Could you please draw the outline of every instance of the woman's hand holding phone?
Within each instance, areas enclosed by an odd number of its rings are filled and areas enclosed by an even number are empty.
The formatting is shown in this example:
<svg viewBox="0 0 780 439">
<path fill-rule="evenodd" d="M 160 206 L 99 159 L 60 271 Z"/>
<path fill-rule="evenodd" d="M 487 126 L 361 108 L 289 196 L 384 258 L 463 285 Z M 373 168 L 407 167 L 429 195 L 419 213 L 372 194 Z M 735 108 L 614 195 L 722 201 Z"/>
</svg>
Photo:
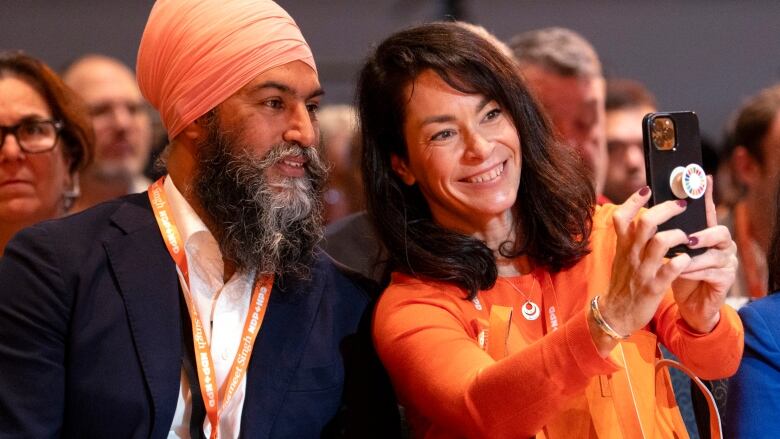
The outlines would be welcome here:
<svg viewBox="0 0 780 439">
<path fill-rule="evenodd" d="M 688 265 L 672 285 L 679 312 L 688 325 L 695 331 L 701 333 L 708 333 L 716 326 L 720 318 L 719 311 L 725 302 L 728 291 L 735 281 L 738 264 L 736 245 L 726 227 L 718 224 L 712 194 L 712 177 L 708 176 L 708 185 L 705 197 L 707 224 L 708 228 L 690 235 L 691 241 L 688 245 L 692 248 L 706 248 L 705 252 L 693 257 Z"/>
<path fill-rule="evenodd" d="M 664 257 L 671 248 L 686 245 L 689 241 L 688 236 L 679 229 L 659 231 L 659 225 L 684 212 L 687 203 L 680 200 L 663 202 L 648 209 L 642 209 L 651 196 L 651 188 L 645 187 L 634 194 L 614 211 L 613 219 L 616 236 L 616 254 L 613 262 L 609 290 L 599 300 L 600 313 L 609 326 L 621 335 L 627 336 L 647 325 L 654 315 L 661 301 L 673 282 L 690 265 L 691 257 L 683 251 L 671 258 Z M 592 330 L 595 342 L 604 357 L 617 342 L 600 336 L 598 332 Z"/>
<path fill-rule="evenodd" d="M 711 180 L 704 198 L 707 208 L 707 228 L 689 235 L 679 229 L 658 231 L 659 225 L 686 211 L 687 203 L 681 200 L 664 202 L 642 211 L 642 206 L 648 201 L 651 191 L 647 187 L 637 192 L 615 210 L 613 219 L 617 236 L 616 253 L 613 264 L 609 292 L 600 298 L 601 315 L 614 330 L 623 335 L 628 335 L 644 327 L 650 322 L 666 292 L 671 286 L 681 316 L 692 330 L 699 333 L 710 333 L 720 320 L 719 310 L 725 302 L 726 295 L 734 280 L 737 266 L 736 245 L 725 227 L 717 225 Z M 693 256 L 685 252 L 678 253 L 670 258 L 666 257 L 668 250 L 677 246 L 705 249 L 703 253 Z M 616 342 L 607 338 L 594 336 L 594 340 L 602 353 L 607 355 Z"/>
</svg>

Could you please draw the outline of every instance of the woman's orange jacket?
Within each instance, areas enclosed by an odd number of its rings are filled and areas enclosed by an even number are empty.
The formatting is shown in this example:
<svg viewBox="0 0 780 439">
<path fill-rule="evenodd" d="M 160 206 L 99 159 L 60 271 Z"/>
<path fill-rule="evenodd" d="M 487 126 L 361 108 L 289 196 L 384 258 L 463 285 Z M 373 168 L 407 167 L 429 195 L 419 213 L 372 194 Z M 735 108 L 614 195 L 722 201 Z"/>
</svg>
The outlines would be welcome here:
<svg viewBox="0 0 780 439">
<path fill-rule="evenodd" d="M 524 319 L 519 311 L 525 299 L 505 281 L 498 281 L 495 287 L 478 295 L 478 304 L 465 299 L 466 292 L 450 284 L 425 281 L 397 273 L 378 303 L 374 323 L 374 338 L 377 350 L 391 377 L 415 437 L 428 438 L 596 438 L 636 438 L 687 437 L 674 397 L 667 371 L 655 374 L 654 363 L 660 356 L 656 341 L 660 341 L 697 375 L 706 379 L 723 378 L 736 372 L 743 350 L 743 328 L 735 311 L 727 306 L 722 307 L 720 322 L 710 334 L 694 334 L 681 319 L 670 291 L 647 327 L 618 345 L 607 360 L 600 357 L 590 335 L 586 319 L 591 297 L 607 292 L 615 247 L 615 235 L 611 219 L 614 206 L 608 205 L 596 209 L 591 240 L 591 253 L 571 268 L 551 275 L 541 270 L 512 280 L 544 310 L 543 317 L 531 322 Z M 501 327 L 510 309 L 516 310 L 509 323 Z M 556 320 L 557 330 L 549 330 L 550 321 Z M 545 287 L 544 299 L 538 285 Z"/>
</svg>

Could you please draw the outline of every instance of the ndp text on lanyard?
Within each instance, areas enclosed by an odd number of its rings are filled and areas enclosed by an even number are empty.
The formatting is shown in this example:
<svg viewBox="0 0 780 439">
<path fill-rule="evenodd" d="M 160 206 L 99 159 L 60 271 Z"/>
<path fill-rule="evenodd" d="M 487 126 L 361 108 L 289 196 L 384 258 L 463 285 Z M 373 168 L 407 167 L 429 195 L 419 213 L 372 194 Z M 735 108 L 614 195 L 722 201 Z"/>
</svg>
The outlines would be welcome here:
<svg viewBox="0 0 780 439">
<path fill-rule="evenodd" d="M 193 341 L 200 388 L 207 415 L 211 425 L 210 439 L 218 439 L 218 426 L 222 408 L 226 406 L 236 391 L 246 372 L 256 336 L 262 324 L 273 284 L 273 275 L 256 278 L 249 308 L 243 329 L 240 345 L 222 389 L 217 389 L 214 366 L 210 350 L 210 344 L 205 336 L 202 323 L 189 291 L 189 283 L 188 266 L 183 242 L 168 205 L 163 186 L 164 176 L 151 185 L 148 191 L 149 198 L 161 233 L 169 252 L 187 285 L 184 292 L 192 324 Z M 219 393 L 223 393 L 221 405 L 218 400 Z"/>
</svg>

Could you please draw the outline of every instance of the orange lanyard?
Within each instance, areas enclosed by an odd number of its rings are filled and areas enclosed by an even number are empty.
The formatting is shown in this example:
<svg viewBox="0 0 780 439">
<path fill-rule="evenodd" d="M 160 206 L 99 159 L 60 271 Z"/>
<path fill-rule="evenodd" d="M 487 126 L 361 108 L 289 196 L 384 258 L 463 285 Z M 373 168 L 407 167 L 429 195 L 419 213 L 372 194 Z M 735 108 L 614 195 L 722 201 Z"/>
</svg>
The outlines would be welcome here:
<svg viewBox="0 0 780 439">
<path fill-rule="evenodd" d="M 262 324 L 267 307 L 266 305 L 271 293 L 274 275 L 263 276 L 262 283 L 258 277 L 254 284 L 250 305 L 244 325 L 240 345 L 222 389 L 223 393 L 222 404 L 217 403 L 218 393 L 214 367 L 209 342 L 205 336 L 202 323 L 189 291 L 188 265 L 181 236 L 169 209 L 163 186 L 164 176 L 150 186 L 148 194 L 161 234 L 172 258 L 180 271 L 187 286 L 184 293 L 191 319 L 195 357 L 201 393 L 212 429 L 210 439 L 218 438 L 218 426 L 222 408 L 226 406 L 234 394 L 245 375 L 256 337 Z"/>
<path fill-rule="evenodd" d="M 540 268 L 539 270 L 543 272 L 543 278 L 544 286 L 540 286 L 542 290 L 542 308 L 546 311 L 545 316 L 545 324 L 546 330 L 545 334 L 548 334 L 557 330 L 558 330 L 560 324 L 558 314 L 557 316 L 558 302 L 556 292 L 549 272 Z"/>
</svg>

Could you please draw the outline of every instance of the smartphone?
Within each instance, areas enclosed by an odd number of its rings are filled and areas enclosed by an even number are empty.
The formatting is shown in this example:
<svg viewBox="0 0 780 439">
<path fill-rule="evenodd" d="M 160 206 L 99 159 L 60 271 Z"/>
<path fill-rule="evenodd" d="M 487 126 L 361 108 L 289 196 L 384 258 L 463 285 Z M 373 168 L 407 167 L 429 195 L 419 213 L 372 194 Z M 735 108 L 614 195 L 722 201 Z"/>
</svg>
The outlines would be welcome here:
<svg viewBox="0 0 780 439">
<path fill-rule="evenodd" d="M 658 226 L 658 231 L 680 229 L 688 235 L 707 228 L 704 192 L 708 183 L 702 164 L 701 144 L 697 114 L 688 110 L 680 112 L 658 112 L 646 114 L 643 120 L 643 143 L 647 184 L 652 188 L 651 206 L 670 200 L 685 199 L 688 203 L 685 211 Z M 690 249 L 683 244 L 669 250 L 668 257 L 684 252 L 692 256 L 703 253 L 706 249 Z"/>
</svg>

